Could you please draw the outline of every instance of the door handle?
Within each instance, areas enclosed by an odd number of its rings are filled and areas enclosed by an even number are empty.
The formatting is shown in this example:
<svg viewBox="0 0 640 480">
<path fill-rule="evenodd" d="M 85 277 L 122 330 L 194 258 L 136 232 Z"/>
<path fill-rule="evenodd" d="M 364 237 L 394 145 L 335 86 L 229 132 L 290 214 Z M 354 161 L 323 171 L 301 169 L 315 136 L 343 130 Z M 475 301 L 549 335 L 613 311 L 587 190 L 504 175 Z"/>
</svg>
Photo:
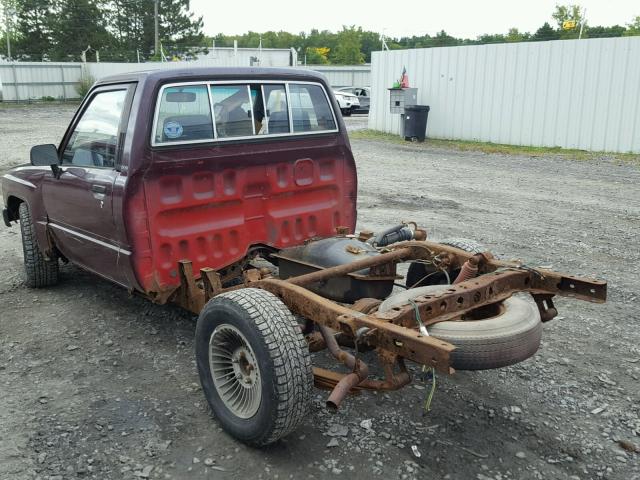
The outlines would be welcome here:
<svg viewBox="0 0 640 480">
<path fill-rule="evenodd" d="M 92 192 L 101 194 L 105 194 L 107 189 L 105 185 L 99 185 L 95 184 L 91 186 L 91 188 Z"/>
</svg>

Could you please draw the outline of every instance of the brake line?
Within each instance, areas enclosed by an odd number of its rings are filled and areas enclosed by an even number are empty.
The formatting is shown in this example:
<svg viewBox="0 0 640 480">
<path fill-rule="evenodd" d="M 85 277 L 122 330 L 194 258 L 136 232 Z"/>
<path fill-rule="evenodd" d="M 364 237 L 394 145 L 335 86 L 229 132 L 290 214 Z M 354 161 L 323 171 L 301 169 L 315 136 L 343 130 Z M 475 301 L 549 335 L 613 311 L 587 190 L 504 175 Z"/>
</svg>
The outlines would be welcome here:
<svg viewBox="0 0 640 480">
<path fill-rule="evenodd" d="M 434 366 L 427 369 L 426 365 L 422 365 L 422 373 L 430 373 L 432 382 L 431 388 L 427 395 L 425 399 L 424 406 L 425 415 L 431 410 L 431 404 L 435 393 L 436 387 L 436 374 Z M 413 306 L 420 333 L 426 336 L 430 336 L 421 318 L 418 306 L 413 299 L 408 299 L 409 303 Z"/>
</svg>

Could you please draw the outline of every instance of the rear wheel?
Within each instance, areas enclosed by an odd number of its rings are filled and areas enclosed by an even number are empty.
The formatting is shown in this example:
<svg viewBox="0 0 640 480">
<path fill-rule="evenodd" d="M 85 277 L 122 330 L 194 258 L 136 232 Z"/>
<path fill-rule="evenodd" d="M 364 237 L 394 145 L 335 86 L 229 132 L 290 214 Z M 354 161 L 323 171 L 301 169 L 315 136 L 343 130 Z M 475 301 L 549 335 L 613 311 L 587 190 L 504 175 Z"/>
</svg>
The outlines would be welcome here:
<svg viewBox="0 0 640 480">
<path fill-rule="evenodd" d="M 36 237 L 35 228 L 28 205 L 24 201 L 19 207 L 20 228 L 22 237 L 24 262 L 26 277 L 26 283 L 29 287 L 36 288 L 40 288 L 54 285 L 58 283 L 58 258 L 46 259 L 39 248 Z"/>
<path fill-rule="evenodd" d="M 247 288 L 222 294 L 209 301 L 199 316 L 196 329 L 196 356 L 199 375 L 203 390 L 213 413 L 227 432 L 241 441 L 258 446 L 266 445 L 274 442 L 291 432 L 301 423 L 308 410 L 313 386 L 313 379 L 309 350 L 294 316 L 276 296 L 261 289 Z"/>
</svg>

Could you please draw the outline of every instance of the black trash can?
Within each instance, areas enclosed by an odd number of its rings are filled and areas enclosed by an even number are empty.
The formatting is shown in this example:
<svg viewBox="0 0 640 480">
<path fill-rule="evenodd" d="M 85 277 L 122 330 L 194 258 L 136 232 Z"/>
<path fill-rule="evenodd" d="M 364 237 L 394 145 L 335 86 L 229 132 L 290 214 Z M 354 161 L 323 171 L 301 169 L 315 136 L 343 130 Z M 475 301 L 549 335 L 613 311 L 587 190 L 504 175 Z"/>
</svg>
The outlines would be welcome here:
<svg viewBox="0 0 640 480">
<path fill-rule="evenodd" d="M 404 138 L 408 141 L 417 141 L 422 142 L 425 140 L 426 132 L 427 120 L 430 107 L 425 105 L 410 105 L 404 107 Z"/>
</svg>

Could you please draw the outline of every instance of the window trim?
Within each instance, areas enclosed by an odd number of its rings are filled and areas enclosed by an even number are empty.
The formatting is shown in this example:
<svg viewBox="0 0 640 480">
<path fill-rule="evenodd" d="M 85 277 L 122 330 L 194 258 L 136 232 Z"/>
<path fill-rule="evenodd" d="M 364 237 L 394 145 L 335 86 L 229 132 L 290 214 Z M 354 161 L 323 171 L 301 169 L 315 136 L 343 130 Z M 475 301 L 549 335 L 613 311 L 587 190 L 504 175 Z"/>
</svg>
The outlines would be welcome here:
<svg viewBox="0 0 640 480">
<path fill-rule="evenodd" d="M 340 131 L 334 107 L 323 83 L 313 81 L 275 80 L 259 80 L 243 79 L 238 80 L 198 81 L 174 82 L 162 85 L 156 97 L 150 142 L 152 147 L 157 147 L 232 142 L 240 140 L 259 139 L 313 135 L 318 135 L 330 133 L 336 133 Z M 289 133 L 268 133 L 260 135 L 241 136 L 218 138 L 210 86 L 219 85 L 232 85 L 235 84 L 246 84 L 250 94 L 250 84 L 269 85 L 284 85 L 286 94 L 289 125 Z M 161 100 L 165 88 L 201 85 L 207 88 L 214 135 L 213 139 L 189 140 L 170 142 L 155 142 Z M 336 128 L 304 132 L 293 132 L 293 119 L 289 84 L 306 85 L 315 85 L 321 88 L 331 112 Z M 255 123 L 253 119 L 253 107 L 252 109 L 252 123 L 255 131 Z M 263 90 L 263 102 L 265 101 Z"/>
<path fill-rule="evenodd" d="M 58 164 L 67 167 L 93 169 L 121 171 L 123 164 L 122 159 L 123 153 L 122 149 L 123 147 L 128 126 L 134 92 L 136 87 L 137 82 L 127 82 L 108 85 L 101 85 L 90 91 L 75 114 L 62 139 L 58 147 Z M 75 130 L 93 101 L 98 95 L 116 91 L 126 91 L 123 108 L 118 125 L 116 140 L 116 151 L 114 161 L 114 166 L 85 165 L 81 166 L 70 163 L 63 163 L 63 155 Z"/>
</svg>

